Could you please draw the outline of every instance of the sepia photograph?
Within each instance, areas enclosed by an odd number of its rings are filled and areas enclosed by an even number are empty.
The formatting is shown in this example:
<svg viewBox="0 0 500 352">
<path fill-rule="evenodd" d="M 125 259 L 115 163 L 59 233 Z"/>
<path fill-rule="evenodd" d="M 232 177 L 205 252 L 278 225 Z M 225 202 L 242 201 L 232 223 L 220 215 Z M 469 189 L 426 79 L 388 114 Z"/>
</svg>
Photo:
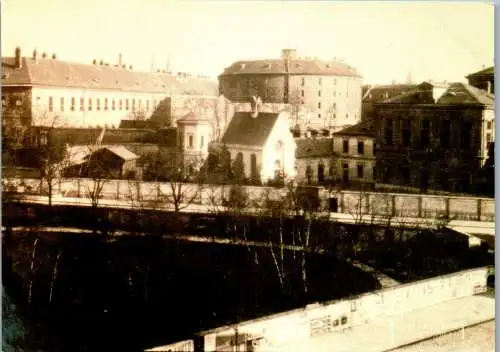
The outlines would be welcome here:
<svg viewBox="0 0 500 352">
<path fill-rule="evenodd" d="M 495 348 L 495 145 L 494 3 L 485 1 L 352 1 L 108 0 L 2 0 L 1 4 L 2 190 L 2 352 L 156 351 L 173 352 L 493 352 Z"/>
</svg>

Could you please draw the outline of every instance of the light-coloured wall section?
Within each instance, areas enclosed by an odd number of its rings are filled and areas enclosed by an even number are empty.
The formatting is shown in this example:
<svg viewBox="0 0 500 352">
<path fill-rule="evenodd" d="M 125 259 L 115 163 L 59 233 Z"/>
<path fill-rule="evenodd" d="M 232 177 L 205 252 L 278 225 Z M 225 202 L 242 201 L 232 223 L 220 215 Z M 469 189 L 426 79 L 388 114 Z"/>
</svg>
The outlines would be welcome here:
<svg viewBox="0 0 500 352">
<path fill-rule="evenodd" d="M 149 93 L 118 91 L 111 91 L 70 88 L 42 87 L 33 87 L 32 92 L 34 126 L 52 126 L 56 120 L 58 126 L 87 127 L 105 126 L 105 125 L 118 127 L 122 119 L 131 119 L 133 114 L 135 104 L 135 112 L 141 111 L 149 118 L 157 105 L 169 95 L 165 93 Z M 49 102 L 52 97 L 52 110 Z M 128 111 L 127 108 L 127 98 L 128 100 Z"/>
</svg>

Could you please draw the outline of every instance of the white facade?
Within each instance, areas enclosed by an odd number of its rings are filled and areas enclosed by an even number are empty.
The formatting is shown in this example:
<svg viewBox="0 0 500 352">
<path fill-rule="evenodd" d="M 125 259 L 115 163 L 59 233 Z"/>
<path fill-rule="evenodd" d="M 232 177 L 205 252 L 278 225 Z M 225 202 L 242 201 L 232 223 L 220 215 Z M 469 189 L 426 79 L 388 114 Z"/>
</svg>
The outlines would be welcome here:
<svg viewBox="0 0 500 352">
<path fill-rule="evenodd" d="M 252 172 L 256 172 L 262 182 L 275 178 L 277 172 L 283 173 L 287 178 L 291 178 L 295 177 L 295 157 L 296 143 L 289 129 L 288 122 L 288 116 L 282 112 L 279 116 L 263 146 L 255 146 L 232 144 L 228 144 L 227 147 L 231 155 L 231 159 L 235 160 L 240 152 L 243 158 L 245 177 L 252 178 Z"/>
<path fill-rule="evenodd" d="M 78 127 L 114 126 L 118 127 L 122 119 L 133 119 L 134 114 L 143 113 L 146 118 L 150 117 L 159 103 L 167 97 L 168 93 L 153 93 L 118 91 L 94 90 L 80 88 L 42 87 L 32 87 L 33 126 L 50 126 L 56 124 L 57 126 Z"/>
<path fill-rule="evenodd" d="M 181 119 L 177 121 L 178 127 L 178 142 L 177 144 L 181 150 L 183 155 L 185 164 L 190 164 L 188 165 L 199 167 L 208 155 L 208 144 L 212 141 L 213 135 L 212 127 L 206 119 L 188 120 Z"/>
</svg>

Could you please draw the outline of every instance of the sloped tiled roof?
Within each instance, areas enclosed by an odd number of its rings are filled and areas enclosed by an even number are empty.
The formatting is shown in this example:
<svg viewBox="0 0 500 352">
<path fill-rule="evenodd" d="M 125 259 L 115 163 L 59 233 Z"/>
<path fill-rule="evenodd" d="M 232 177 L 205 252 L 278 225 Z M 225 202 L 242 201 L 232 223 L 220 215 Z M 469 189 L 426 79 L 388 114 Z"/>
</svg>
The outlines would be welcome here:
<svg viewBox="0 0 500 352">
<path fill-rule="evenodd" d="M 121 158 L 121 159 L 126 161 L 138 159 L 140 157 L 129 150 L 123 146 L 109 146 L 101 149 L 106 149 Z"/>
<path fill-rule="evenodd" d="M 433 85 L 424 81 L 422 84 L 416 85 L 412 88 L 400 94 L 394 96 L 388 99 L 383 100 L 382 103 L 390 103 L 413 104 L 430 104 L 434 103 L 434 98 L 433 100 L 432 93 Z M 443 85 L 439 85 L 440 88 Z"/>
<path fill-rule="evenodd" d="M 296 158 L 313 158 L 326 157 L 333 156 L 333 138 L 308 138 L 304 139 L 297 139 L 296 142 L 297 146 L 296 153 Z"/>
<path fill-rule="evenodd" d="M 466 78 L 477 76 L 494 75 L 494 66 L 491 66 L 491 67 L 484 69 L 468 75 Z"/>
<path fill-rule="evenodd" d="M 374 128 L 373 124 L 369 121 L 367 122 L 362 122 L 355 125 L 350 126 L 341 130 L 341 131 L 336 132 L 332 135 L 337 136 L 361 136 L 374 137 Z"/>
<path fill-rule="evenodd" d="M 437 104 L 479 104 L 485 106 L 490 106 L 490 107 L 495 105 L 495 96 L 487 91 L 474 87 L 464 83 L 459 82 L 451 84 L 446 92 L 437 102 Z"/>
<path fill-rule="evenodd" d="M 236 112 L 232 118 L 222 138 L 221 143 L 230 145 L 235 144 L 261 147 L 265 144 L 279 116 L 277 113 L 259 113 L 256 118 L 251 117 L 251 112 Z"/>
<path fill-rule="evenodd" d="M 199 79 L 188 79 L 181 81 L 174 76 L 164 73 L 158 73 L 135 71 L 119 67 L 102 65 L 92 65 L 62 61 L 57 59 L 35 59 L 26 57 L 22 57 L 22 69 L 15 69 L 13 57 L 2 57 L 2 85 L 21 85 L 48 86 L 106 90 L 176 94 L 186 94 L 186 92 L 195 92 L 199 95 L 217 95 L 217 82 Z"/>
<path fill-rule="evenodd" d="M 210 121 L 205 117 L 198 114 L 196 114 L 193 112 L 189 112 L 189 113 L 178 119 L 177 118 L 177 123 L 189 123 L 202 122 L 206 122 Z"/>
<path fill-rule="evenodd" d="M 376 102 L 385 100 L 408 92 L 418 87 L 418 84 L 392 84 L 390 85 L 379 85 L 368 88 L 363 96 L 362 101 L 365 102 Z"/>
<path fill-rule="evenodd" d="M 357 70 L 345 63 L 337 61 L 325 61 L 317 59 L 292 59 L 287 70 L 283 59 L 272 59 L 270 60 L 257 60 L 239 61 L 235 62 L 230 66 L 225 69 L 221 76 L 240 74 L 287 74 L 298 75 L 326 75 L 349 76 L 361 77 Z"/>
</svg>

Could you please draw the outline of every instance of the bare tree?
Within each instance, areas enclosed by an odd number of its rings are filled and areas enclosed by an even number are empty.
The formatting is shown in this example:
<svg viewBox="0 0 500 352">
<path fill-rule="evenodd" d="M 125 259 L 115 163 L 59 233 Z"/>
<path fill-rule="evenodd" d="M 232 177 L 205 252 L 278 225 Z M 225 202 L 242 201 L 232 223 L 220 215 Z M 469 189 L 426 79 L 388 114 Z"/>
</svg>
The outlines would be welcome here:
<svg viewBox="0 0 500 352">
<path fill-rule="evenodd" d="M 128 115 L 128 117 L 130 120 L 137 121 L 144 121 L 148 119 L 148 113 L 145 109 L 141 108 L 135 108 L 137 109 L 133 109 Z"/>
</svg>

